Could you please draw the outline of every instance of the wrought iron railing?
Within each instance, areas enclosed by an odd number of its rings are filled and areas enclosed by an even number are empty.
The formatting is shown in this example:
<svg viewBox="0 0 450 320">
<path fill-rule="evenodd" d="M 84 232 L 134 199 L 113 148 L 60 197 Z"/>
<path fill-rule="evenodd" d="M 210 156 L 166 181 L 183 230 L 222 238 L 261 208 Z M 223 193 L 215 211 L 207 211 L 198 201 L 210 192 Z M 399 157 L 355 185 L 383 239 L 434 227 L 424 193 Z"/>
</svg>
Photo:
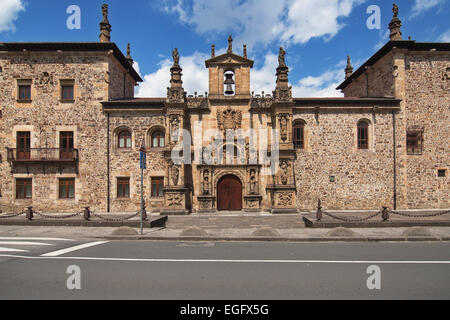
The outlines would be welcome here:
<svg viewBox="0 0 450 320">
<path fill-rule="evenodd" d="M 7 158 L 8 162 L 44 162 L 53 161 L 70 162 L 74 162 L 78 161 L 78 149 L 49 148 L 31 148 L 27 149 L 7 148 Z"/>
</svg>

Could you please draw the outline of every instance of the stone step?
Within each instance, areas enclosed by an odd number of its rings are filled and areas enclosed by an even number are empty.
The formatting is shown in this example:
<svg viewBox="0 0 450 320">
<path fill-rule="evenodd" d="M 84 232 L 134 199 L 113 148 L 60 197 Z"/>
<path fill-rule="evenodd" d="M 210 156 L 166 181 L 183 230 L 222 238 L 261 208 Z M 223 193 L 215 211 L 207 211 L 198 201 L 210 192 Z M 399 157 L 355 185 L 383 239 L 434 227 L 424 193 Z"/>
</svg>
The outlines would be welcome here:
<svg viewBox="0 0 450 320">
<path fill-rule="evenodd" d="M 165 226 L 168 228 L 184 228 L 196 226 L 197 227 L 214 229 L 215 228 L 240 228 L 244 229 L 264 227 L 270 226 L 276 229 L 287 229 L 306 228 L 301 214 L 283 215 L 224 215 L 212 215 L 204 216 L 200 215 L 180 216 L 169 216 Z"/>
</svg>

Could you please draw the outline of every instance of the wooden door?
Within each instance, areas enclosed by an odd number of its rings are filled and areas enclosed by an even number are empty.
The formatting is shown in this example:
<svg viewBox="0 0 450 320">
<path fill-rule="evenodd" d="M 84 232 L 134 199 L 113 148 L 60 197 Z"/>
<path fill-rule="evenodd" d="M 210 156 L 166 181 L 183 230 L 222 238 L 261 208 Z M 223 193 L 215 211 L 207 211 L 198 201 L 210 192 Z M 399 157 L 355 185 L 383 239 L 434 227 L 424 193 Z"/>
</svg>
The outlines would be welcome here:
<svg viewBox="0 0 450 320">
<path fill-rule="evenodd" d="M 232 175 L 228 175 L 223 177 L 219 180 L 217 188 L 218 202 L 218 211 L 237 211 L 242 210 L 242 184 L 238 178 Z"/>
<path fill-rule="evenodd" d="M 30 159 L 30 132 L 18 132 L 17 135 L 17 159 L 20 160 L 26 160 Z"/>
<path fill-rule="evenodd" d="M 73 149 L 74 145 L 73 140 L 73 132 L 61 132 L 60 135 L 60 159 L 72 159 L 73 157 Z"/>
</svg>

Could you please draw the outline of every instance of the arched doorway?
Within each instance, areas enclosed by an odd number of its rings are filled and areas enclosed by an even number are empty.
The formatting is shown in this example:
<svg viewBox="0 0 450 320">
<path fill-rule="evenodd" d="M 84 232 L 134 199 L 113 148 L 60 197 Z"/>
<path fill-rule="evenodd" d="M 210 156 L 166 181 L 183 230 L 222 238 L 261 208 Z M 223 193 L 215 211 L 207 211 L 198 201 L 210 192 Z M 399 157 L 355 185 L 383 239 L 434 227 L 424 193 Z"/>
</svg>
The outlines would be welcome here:
<svg viewBox="0 0 450 320">
<path fill-rule="evenodd" d="M 217 205 L 219 211 L 237 211 L 242 210 L 242 184 L 240 180 L 236 176 L 232 175 L 226 175 L 219 180 L 217 187 L 217 199 L 218 197 Z"/>
</svg>

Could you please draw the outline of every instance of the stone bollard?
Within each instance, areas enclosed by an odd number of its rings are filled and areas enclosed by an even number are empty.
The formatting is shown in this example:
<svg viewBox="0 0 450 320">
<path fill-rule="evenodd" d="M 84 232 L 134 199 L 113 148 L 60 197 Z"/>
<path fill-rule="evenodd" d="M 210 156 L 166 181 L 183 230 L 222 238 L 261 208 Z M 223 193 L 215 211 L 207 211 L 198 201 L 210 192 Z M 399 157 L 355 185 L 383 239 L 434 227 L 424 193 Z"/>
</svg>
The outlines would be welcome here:
<svg viewBox="0 0 450 320">
<path fill-rule="evenodd" d="M 89 207 L 85 207 L 84 214 L 84 219 L 88 221 L 90 221 L 91 212 Z"/>
<path fill-rule="evenodd" d="M 318 202 L 318 206 L 316 215 L 317 221 L 321 221 L 322 217 L 322 212 L 321 201 L 319 198 Z"/>
<path fill-rule="evenodd" d="M 26 213 L 26 217 L 29 221 L 33 220 L 33 209 L 31 208 L 33 208 L 31 205 L 29 208 L 28 206 Z"/>
<path fill-rule="evenodd" d="M 383 221 L 388 221 L 389 219 L 389 212 L 388 207 L 383 207 L 382 214 Z"/>
</svg>

